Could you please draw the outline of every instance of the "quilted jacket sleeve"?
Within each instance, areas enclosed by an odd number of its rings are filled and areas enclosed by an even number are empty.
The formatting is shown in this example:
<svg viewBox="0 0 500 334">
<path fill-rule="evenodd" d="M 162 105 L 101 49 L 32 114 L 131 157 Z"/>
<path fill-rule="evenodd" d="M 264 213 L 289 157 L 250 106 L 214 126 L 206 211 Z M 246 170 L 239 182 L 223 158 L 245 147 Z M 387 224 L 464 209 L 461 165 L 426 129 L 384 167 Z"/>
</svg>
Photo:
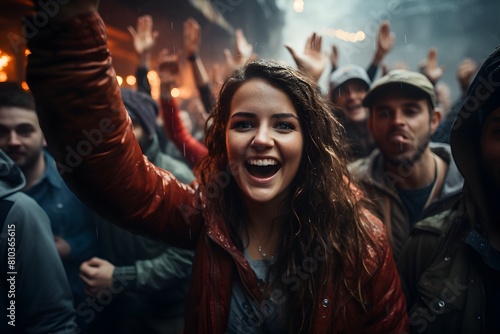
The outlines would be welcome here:
<svg viewBox="0 0 500 334">
<path fill-rule="evenodd" d="M 196 183 L 189 185 L 182 184 L 170 173 L 154 166 L 144 157 L 132 131 L 131 122 L 124 107 L 108 47 L 105 26 L 98 13 L 89 13 L 61 23 L 51 22 L 39 30 L 28 43 L 31 53 L 28 60 L 27 80 L 35 99 L 40 122 L 50 150 L 56 160 L 59 171 L 72 190 L 86 203 L 107 219 L 129 230 L 182 247 L 193 247 L 196 243 L 196 233 L 201 230 L 200 197 Z"/>
</svg>

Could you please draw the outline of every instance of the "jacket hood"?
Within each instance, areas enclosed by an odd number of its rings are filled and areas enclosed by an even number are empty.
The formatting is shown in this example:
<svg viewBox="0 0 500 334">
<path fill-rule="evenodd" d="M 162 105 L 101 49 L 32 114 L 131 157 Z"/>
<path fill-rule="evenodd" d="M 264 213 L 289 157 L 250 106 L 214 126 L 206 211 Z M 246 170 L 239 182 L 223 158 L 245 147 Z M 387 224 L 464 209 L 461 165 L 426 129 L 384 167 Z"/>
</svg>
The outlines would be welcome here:
<svg viewBox="0 0 500 334">
<path fill-rule="evenodd" d="M 487 196 L 485 190 L 479 163 L 481 159 L 480 139 L 483 123 L 492 111 L 500 105 L 500 46 L 498 46 L 489 56 L 483 64 L 470 86 L 465 97 L 460 111 L 453 125 L 450 135 L 450 143 L 454 159 L 459 169 L 465 180 L 464 193 L 467 210 L 472 216 L 483 219 L 487 219 Z"/>
<path fill-rule="evenodd" d="M 25 178 L 19 167 L 0 149 L 0 200 L 14 193 L 20 191 L 24 187 L 25 183 Z"/>
</svg>

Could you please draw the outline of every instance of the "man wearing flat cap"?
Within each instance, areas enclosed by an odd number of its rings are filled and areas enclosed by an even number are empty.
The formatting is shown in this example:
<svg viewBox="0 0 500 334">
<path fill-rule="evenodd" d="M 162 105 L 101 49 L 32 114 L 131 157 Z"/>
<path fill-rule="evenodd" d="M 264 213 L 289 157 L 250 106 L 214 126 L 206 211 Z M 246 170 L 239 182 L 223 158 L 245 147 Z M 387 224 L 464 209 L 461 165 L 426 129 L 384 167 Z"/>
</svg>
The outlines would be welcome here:
<svg viewBox="0 0 500 334">
<path fill-rule="evenodd" d="M 436 97 L 432 83 L 422 74 L 405 70 L 393 70 L 373 83 L 362 103 L 369 109 L 368 127 L 377 145 L 376 149 L 367 157 L 350 164 L 350 170 L 374 202 L 381 218 L 386 226 L 389 240 L 392 246 L 395 258 L 398 258 L 414 224 L 423 218 L 450 208 L 456 201 L 462 187 L 463 180 L 452 158 L 449 146 L 444 144 L 430 143 L 430 139 L 440 122 L 442 116 L 436 106 Z"/>
</svg>

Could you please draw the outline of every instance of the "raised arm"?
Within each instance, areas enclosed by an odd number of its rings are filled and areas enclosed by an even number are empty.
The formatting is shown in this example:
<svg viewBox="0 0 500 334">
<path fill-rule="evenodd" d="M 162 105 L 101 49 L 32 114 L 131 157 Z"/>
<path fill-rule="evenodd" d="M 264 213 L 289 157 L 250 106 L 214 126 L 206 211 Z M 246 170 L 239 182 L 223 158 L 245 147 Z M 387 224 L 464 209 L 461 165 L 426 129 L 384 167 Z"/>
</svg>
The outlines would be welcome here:
<svg viewBox="0 0 500 334">
<path fill-rule="evenodd" d="M 139 58 L 138 66 L 136 71 L 137 89 L 151 95 L 151 88 L 147 76 L 148 71 L 151 67 L 151 53 L 158 35 L 158 31 L 153 31 L 153 21 L 152 17 L 148 15 L 138 17 L 136 28 L 129 26 L 128 29 L 132 36 L 133 40 L 133 44 Z"/>
<path fill-rule="evenodd" d="M 316 82 L 318 82 L 328 62 L 329 58 L 327 53 L 321 51 L 322 45 L 322 37 L 314 32 L 307 40 L 305 45 L 304 52 L 301 54 L 295 51 L 291 46 L 285 45 L 285 46 L 292 56 L 299 69 L 310 75 Z"/>
<path fill-rule="evenodd" d="M 438 65 L 437 54 L 437 49 L 433 47 L 428 50 L 427 58 L 420 64 L 420 69 L 421 73 L 425 75 L 432 83 L 434 86 L 439 80 L 443 74 L 445 67 L 444 65 Z"/>
<path fill-rule="evenodd" d="M 207 113 L 211 112 L 215 104 L 215 100 L 211 90 L 210 80 L 199 54 L 199 50 L 201 41 L 201 29 L 198 23 L 192 18 L 190 18 L 184 22 L 184 29 L 183 33 L 184 41 L 184 52 L 188 61 L 191 65 L 196 85 L 199 91 L 202 102 Z"/>
<path fill-rule="evenodd" d="M 77 195 L 105 218 L 131 231 L 168 241 L 172 244 L 187 247 L 194 246 L 196 235 L 201 226 L 198 195 L 195 184 L 191 187 L 179 183 L 172 174 L 154 166 L 144 157 L 132 131 L 131 122 L 123 105 L 119 88 L 111 61 L 104 24 L 96 10 L 97 1 L 82 1 L 62 5 L 54 21 L 42 28 L 29 42 L 31 53 L 28 60 L 27 79 L 36 101 L 40 122 L 50 150 L 53 154 L 61 175 Z"/>
<path fill-rule="evenodd" d="M 371 81 L 373 81 L 376 75 L 378 69 L 381 65 L 381 63 L 386 56 L 392 49 L 394 44 L 395 38 L 395 34 L 390 31 L 390 25 L 388 21 L 382 21 L 379 27 L 377 35 L 377 45 L 372 61 L 367 70 L 367 73 Z"/>
</svg>

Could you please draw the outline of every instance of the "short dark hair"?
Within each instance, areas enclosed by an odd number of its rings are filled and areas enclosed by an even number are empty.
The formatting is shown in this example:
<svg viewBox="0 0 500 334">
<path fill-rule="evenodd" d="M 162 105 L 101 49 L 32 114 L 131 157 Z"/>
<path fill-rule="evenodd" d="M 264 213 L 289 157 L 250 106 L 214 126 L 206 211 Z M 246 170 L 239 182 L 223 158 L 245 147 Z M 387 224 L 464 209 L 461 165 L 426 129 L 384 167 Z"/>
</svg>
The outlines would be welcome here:
<svg viewBox="0 0 500 334">
<path fill-rule="evenodd" d="M 22 89 L 18 83 L 12 82 L 4 82 L 0 84 L 0 107 L 17 107 L 35 111 L 35 104 L 33 96 L 28 92 Z"/>
</svg>

